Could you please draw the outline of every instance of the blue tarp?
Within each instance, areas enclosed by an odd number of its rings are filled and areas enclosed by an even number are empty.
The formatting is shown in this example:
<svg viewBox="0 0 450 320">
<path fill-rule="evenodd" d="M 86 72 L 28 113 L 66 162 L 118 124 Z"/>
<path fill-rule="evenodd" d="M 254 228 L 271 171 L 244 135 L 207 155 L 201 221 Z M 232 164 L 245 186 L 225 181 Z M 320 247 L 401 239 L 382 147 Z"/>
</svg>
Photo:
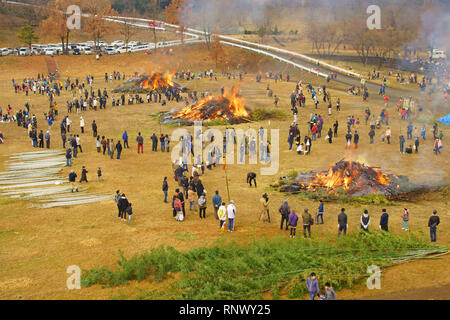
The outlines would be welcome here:
<svg viewBox="0 0 450 320">
<path fill-rule="evenodd" d="M 450 125 L 450 114 L 447 115 L 437 120 L 440 122 L 446 125 Z"/>
</svg>

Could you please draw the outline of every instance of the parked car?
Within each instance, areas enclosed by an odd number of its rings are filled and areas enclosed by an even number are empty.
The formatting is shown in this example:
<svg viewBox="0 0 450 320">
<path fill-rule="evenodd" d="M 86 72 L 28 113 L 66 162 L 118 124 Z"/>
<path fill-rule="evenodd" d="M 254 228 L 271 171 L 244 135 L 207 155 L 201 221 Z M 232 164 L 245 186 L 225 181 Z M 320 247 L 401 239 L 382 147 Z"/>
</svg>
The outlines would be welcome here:
<svg viewBox="0 0 450 320">
<path fill-rule="evenodd" d="M 5 56 L 9 55 L 13 53 L 13 49 L 11 48 L 3 48 L 1 49 L 0 50 L 0 54 L 1 56 Z"/>
<path fill-rule="evenodd" d="M 114 55 L 116 54 L 116 50 L 114 48 L 108 47 L 110 48 L 105 48 L 104 51 L 105 54 L 110 55 Z"/>
<path fill-rule="evenodd" d="M 81 50 L 78 48 L 74 48 L 72 54 L 75 55 L 81 55 Z"/>
<path fill-rule="evenodd" d="M 87 47 L 83 49 L 85 55 L 90 55 L 94 52 L 93 51 L 91 47 Z"/>
<path fill-rule="evenodd" d="M 111 46 L 114 46 L 119 47 L 124 45 L 124 41 L 122 40 L 117 40 L 113 42 L 112 41 Z"/>
<path fill-rule="evenodd" d="M 51 48 L 47 48 L 45 51 L 45 55 L 50 56 L 56 55 L 57 53 L 57 51 L 55 49 Z"/>
<path fill-rule="evenodd" d="M 26 47 L 21 47 L 20 49 L 19 47 L 18 54 L 20 56 L 25 56 L 30 55 L 30 49 Z"/>
<path fill-rule="evenodd" d="M 116 53 L 127 53 L 131 52 L 131 48 L 129 47 L 127 48 L 126 46 L 122 46 L 116 49 Z"/>
</svg>

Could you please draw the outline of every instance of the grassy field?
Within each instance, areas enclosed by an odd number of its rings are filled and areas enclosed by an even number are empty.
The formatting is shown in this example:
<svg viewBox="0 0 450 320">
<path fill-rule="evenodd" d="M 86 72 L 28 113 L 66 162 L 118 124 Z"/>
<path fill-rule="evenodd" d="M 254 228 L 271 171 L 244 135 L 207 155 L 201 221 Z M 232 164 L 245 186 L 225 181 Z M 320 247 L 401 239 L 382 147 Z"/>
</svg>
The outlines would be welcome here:
<svg viewBox="0 0 450 320">
<path fill-rule="evenodd" d="M 169 134 L 176 128 L 158 124 L 150 115 L 182 106 L 172 101 L 165 107 L 153 103 L 112 108 L 109 101 L 107 111 L 88 111 L 83 113 L 88 132 L 81 136 L 84 151 L 72 165 L 78 173 L 83 165 L 89 170 L 89 192 L 113 193 L 120 188 L 133 204 L 135 213 L 131 225 L 117 220 L 117 210 L 114 201 L 74 207 L 39 210 L 29 209 L 29 204 L 0 197 L 0 299 L 104 299 L 134 297 L 149 297 L 145 294 L 156 290 L 164 292 L 181 274 L 174 272 L 173 276 L 160 282 L 136 281 L 114 287 L 93 286 L 71 291 L 66 289 L 67 267 L 76 264 L 84 270 L 105 267 L 114 269 L 119 258 L 119 249 L 126 258 L 168 244 L 183 254 L 194 248 L 210 247 L 219 242 L 233 241 L 245 245 L 249 240 L 287 238 L 287 234 L 279 229 L 280 217 L 277 210 L 284 198 L 300 213 L 305 207 L 314 212 L 318 205 L 317 201 L 297 196 L 272 192 L 269 185 L 293 170 L 298 172 L 327 169 L 330 165 L 344 158 L 363 161 L 386 171 L 407 176 L 415 183 L 439 184 L 450 183 L 447 142 L 450 129 L 443 127 L 445 147 L 439 157 L 432 154 L 432 140 L 421 141 L 420 154 L 399 155 L 398 138 L 401 128 L 405 132 L 406 126 L 392 105 L 389 109 L 392 132 L 392 145 L 382 144 L 378 130 L 374 146 L 368 144 L 368 128 L 364 124 L 364 108 L 369 105 L 373 114 L 379 114 L 385 104 L 374 93 L 366 104 L 358 97 L 347 95 L 345 86 L 330 85 L 333 103 L 340 96 L 342 107 L 339 113 L 334 110 L 330 118 L 323 102 L 316 111 L 308 98 L 306 107 L 299 111 L 299 121 L 302 137 L 308 132 L 306 122 L 312 112 L 317 112 L 325 117 L 325 132 L 337 118 L 340 124 L 340 135 L 331 145 L 322 138 L 313 143 L 311 156 L 300 156 L 288 150 L 287 140 L 289 125 L 292 121 L 289 96 L 298 80 L 318 86 L 322 80 L 260 56 L 226 48 L 232 67 L 228 71 L 247 71 L 242 82 L 221 77 L 217 80 L 198 80 L 180 82 L 190 89 L 218 94 L 222 86 L 238 85 L 249 109 L 273 108 L 273 99 L 266 96 L 267 84 L 280 97 L 279 108 L 285 112 L 285 118 L 233 126 L 242 129 L 263 127 L 280 129 L 280 169 L 276 176 L 257 176 L 258 188 L 249 188 L 245 180 L 248 171 L 259 172 L 259 165 L 229 165 L 228 170 L 231 197 L 237 205 L 236 233 L 222 234 L 210 204 L 207 210 L 207 220 L 200 220 L 197 213 L 188 213 L 184 223 L 174 222 L 170 205 L 162 202 L 161 184 L 164 176 L 169 177 L 170 197 L 175 190 L 170 153 L 150 152 L 150 136 L 153 132 Z M 161 54 L 151 55 L 137 54 L 103 57 L 98 61 L 89 56 L 70 57 L 58 56 L 56 61 L 63 80 L 67 77 L 84 79 L 87 74 L 95 75 L 94 87 L 112 89 L 121 82 L 104 83 L 104 72 L 120 71 L 129 75 L 135 72 L 190 70 L 196 72 L 215 67 L 207 53 L 199 47 L 177 48 L 172 56 Z M 447 272 L 449 257 L 445 256 L 438 260 L 422 260 L 388 268 L 383 273 L 382 291 L 370 291 L 362 284 L 338 292 L 339 297 L 351 299 L 406 290 L 450 284 L 450 276 Z M 40 96 L 15 94 L 11 86 L 11 78 L 20 79 L 47 72 L 44 57 L 2 57 L 0 61 L 0 101 L 4 111 L 9 103 L 15 111 L 29 101 L 41 127 L 45 130 L 42 114 L 47 111 L 48 100 Z M 448 200 L 444 194 L 422 195 L 410 202 L 399 202 L 388 206 L 391 234 L 409 237 L 401 228 L 401 212 L 406 206 L 411 213 L 410 228 L 412 232 L 427 239 L 427 222 L 433 208 L 438 209 L 441 219 L 437 244 L 448 247 L 450 242 Z M 331 202 L 325 204 L 325 224 L 312 227 L 313 240 L 336 244 L 337 215 L 343 205 L 348 209 L 350 233 L 359 233 L 359 216 L 366 207 L 372 216 L 372 230 L 377 234 L 382 205 L 346 204 Z M 97 153 L 89 125 L 93 119 L 98 123 L 99 134 L 117 140 L 127 130 L 130 137 L 130 150 L 124 150 L 120 162 Z M 6 135 L 6 143 L 0 146 L 0 155 L 33 150 L 24 130 L 13 124 L 0 124 L 0 130 Z M 217 168 L 206 172 L 202 179 L 208 193 L 208 204 L 215 189 L 226 199 L 224 170 Z M 351 114 L 361 120 L 359 149 L 346 150 L 344 138 L 345 120 Z M 51 131 L 53 148 L 60 148 L 58 123 L 65 114 L 65 103 L 70 94 L 65 93 L 56 99 L 61 113 Z M 271 224 L 259 222 L 259 199 L 264 192 L 269 192 L 272 220 Z M 292 82 L 255 81 L 255 74 L 268 71 L 290 73 Z M 138 130 L 145 137 L 144 154 L 138 155 L 135 140 Z M 445 108 L 431 115 L 431 108 L 427 103 L 425 112 L 430 119 L 442 116 Z M 95 170 L 102 166 L 105 182 L 95 182 Z M 77 116 L 72 113 L 73 133 L 80 133 Z M 300 246 L 304 243 L 300 234 L 294 242 Z M 294 298 L 287 292 L 280 292 L 281 298 Z M 269 290 L 263 298 L 274 298 Z M 3 167 L 4 158 L 0 158 L 0 171 Z M 69 169 L 64 169 L 62 175 L 67 176 Z M 428 138 L 432 128 L 428 125 Z"/>
</svg>

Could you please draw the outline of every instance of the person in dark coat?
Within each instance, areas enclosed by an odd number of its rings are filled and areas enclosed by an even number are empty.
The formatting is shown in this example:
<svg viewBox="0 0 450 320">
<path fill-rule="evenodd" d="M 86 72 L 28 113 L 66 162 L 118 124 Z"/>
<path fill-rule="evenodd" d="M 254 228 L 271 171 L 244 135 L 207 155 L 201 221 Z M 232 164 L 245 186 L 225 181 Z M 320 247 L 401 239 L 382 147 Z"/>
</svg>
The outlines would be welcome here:
<svg viewBox="0 0 450 320">
<path fill-rule="evenodd" d="M 255 186 L 256 187 L 257 187 L 256 178 L 256 173 L 252 172 L 249 172 L 247 175 L 247 182 L 251 188 L 252 186 L 252 181 L 254 182 Z"/>
<path fill-rule="evenodd" d="M 120 160 L 120 156 L 122 151 L 122 145 L 120 141 L 120 139 L 116 145 L 117 157 L 117 158 L 115 159 Z"/>
<path fill-rule="evenodd" d="M 156 135 L 155 134 L 154 132 L 152 136 L 151 135 L 152 145 L 152 151 L 157 151 L 158 139 Z"/>
<path fill-rule="evenodd" d="M 339 239 L 340 235 L 342 231 L 345 237 L 348 226 L 347 221 L 347 216 L 345 212 L 345 208 L 343 208 L 342 207 L 341 212 L 338 216 L 338 237 Z"/>
<path fill-rule="evenodd" d="M 283 223 L 285 222 L 285 230 L 288 230 L 288 224 L 289 220 L 290 208 L 287 200 L 284 200 L 284 201 L 280 208 L 279 209 L 280 215 L 281 213 L 281 223 L 280 228 L 282 231 L 283 227 Z"/>
<path fill-rule="evenodd" d="M 119 199 L 118 203 L 119 211 L 119 218 L 123 220 L 121 221 L 126 221 L 126 210 L 128 206 L 129 203 L 124 193 L 123 193 Z"/>
<path fill-rule="evenodd" d="M 428 225 L 429 229 L 430 227 L 430 232 L 431 242 L 436 242 L 436 233 L 437 227 L 440 223 L 440 219 L 438 215 L 437 217 L 437 210 L 433 210 L 433 215 L 429 218 Z"/>
<path fill-rule="evenodd" d="M 82 171 L 81 176 L 80 183 L 84 182 L 88 183 L 87 176 L 88 171 L 86 169 L 84 165 L 82 168 Z"/>
<path fill-rule="evenodd" d="M 382 209 L 382 213 L 383 212 L 380 218 L 380 229 L 385 231 L 388 232 L 388 222 L 389 216 L 387 212 L 386 213 L 386 209 Z"/>
</svg>

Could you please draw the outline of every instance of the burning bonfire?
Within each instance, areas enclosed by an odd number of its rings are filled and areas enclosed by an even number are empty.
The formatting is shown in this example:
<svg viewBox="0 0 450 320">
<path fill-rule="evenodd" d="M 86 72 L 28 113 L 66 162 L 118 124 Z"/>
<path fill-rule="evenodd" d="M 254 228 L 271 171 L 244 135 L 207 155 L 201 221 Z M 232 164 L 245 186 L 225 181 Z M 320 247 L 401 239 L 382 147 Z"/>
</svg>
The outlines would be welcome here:
<svg viewBox="0 0 450 320">
<path fill-rule="evenodd" d="M 224 120 L 231 124 L 235 124 L 245 122 L 250 120 L 250 112 L 245 108 L 244 99 L 238 95 L 238 89 L 234 88 L 231 90 L 225 91 L 224 95 L 219 97 L 210 96 L 202 100 L 195 104 L 187 106 L 178 112 L 170 114 L 166 119 L 166 122 L 180 122 L 184 124 L 193 124 L 194 121 L 203 121 Z"/>
<path fill-rule="evenodd" d="M 132 78 L 128 80 L 118 88 L 114 90 L 114 92 L 137 93 L 146 93 L 152 91 L 156 91 L 163 92 L 161 91 L 171 90 L 175 89 L 176 92 L 183 92 L 187 89 L 172 81 L 174 74 L 172 73 L 153 72 L 149 75 L 140 75 Z"/>
<path fill-rule="evenodd" d="M 343 160 L 331 166 L 328 171 L 303 173 L 298 174 L 296 178 L 290 179 L 284 177 L 280 180 L 279 184 L 274 186 L 279 188 L 280 192 L 319 192 L 324 191 L 329 194 L 333 194 L 343 192 L 350 196 L 361 196 L 373 194 L 380 194 L 389 197 L 394 197 L 406 191 L 408 180 L 406 177 L 401 177 L 391 174 L 385 174 L 380 171 L 379 168 L 366 166 L 358 162 L 346 161 Z"/>
</svg>

